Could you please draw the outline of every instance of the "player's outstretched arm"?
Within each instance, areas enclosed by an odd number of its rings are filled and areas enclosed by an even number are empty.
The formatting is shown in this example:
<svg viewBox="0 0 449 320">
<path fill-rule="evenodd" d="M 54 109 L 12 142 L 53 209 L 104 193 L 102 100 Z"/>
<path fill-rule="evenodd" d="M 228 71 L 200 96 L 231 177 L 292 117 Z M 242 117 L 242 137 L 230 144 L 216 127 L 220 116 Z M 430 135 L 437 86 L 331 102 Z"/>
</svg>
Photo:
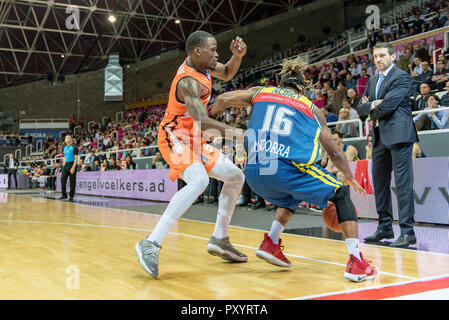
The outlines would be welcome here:
<svg viewBox="0 0 449 320">
<path fill-rule="evenodd" d="M 224 93 L 218 96 L 215 101 L 211 106 L 209 114 L 212 118 L 216 118 L 218 116 L 228 108 L 233 107 L 239 107 L 244 108 L 248 107 L 252 105 L 252 98 L 255 93 L 258 89 L 258 87 L 254 87 L 246 90 L 237 90 Z"/>
<path fill-rule="evenodd" d="M 212 76 L 222 80 L 227 81 L 231 80 L 239 70 L 243 56 L 246 54 L 247 48 L 246 44 L 244 43 L 242 38 L 236 36 L 236 39 L 232 40 L 230 47 L 230 51 L 234 54 L 231 58 L 225 65 L 221 63 L 217 63 L 217 64 L 214 70 L 212 70 Z"/>
<path fill-rule="evenodd" d="M 349 167 L 348 161 L 344 152 L 337 147 L 333 142 L 331 133 L 327 125 L 326 119 L 322 113 L 317 107 L 313 108 L 313 112 L 316 117 L 320 123 L 322 130 L 320 137 L 320 142 L 323 147 L 329 156 L 329 157 L 332 162 L 344 175 L 345 179 L 343 182 L 343 184 L 352 186 L 356 192 L 366 195 L 366 191 L 362 188 L 354 178 L 351 171 Z"/>
<path fill-rule="evenodd" d="M 201 88 L 199 82 L 193 78 L 188 77 L 181 79 L 178 83 L 178 99 L 184 102 L 186 106 L 188 113 L 192 116 L 194 120 L 201 123 L 201 130 L 214 129 L 219 130 L 222 135 L 226 137 L 226 130 L 234 130 L 234 128 L 224 123 L 215 120 L 210 118 L 207 114 L 206 110 L 201 99 Z"/>
</svg>

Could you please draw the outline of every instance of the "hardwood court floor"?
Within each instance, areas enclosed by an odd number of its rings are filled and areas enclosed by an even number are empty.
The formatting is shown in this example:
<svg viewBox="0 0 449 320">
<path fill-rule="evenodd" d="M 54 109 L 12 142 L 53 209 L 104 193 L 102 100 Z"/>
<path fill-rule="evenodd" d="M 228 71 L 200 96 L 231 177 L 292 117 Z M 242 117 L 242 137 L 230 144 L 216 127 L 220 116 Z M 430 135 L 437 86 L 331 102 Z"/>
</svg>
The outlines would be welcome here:
<svg viewBox="0 0 449 320">
<path fill-rule="evenodd" d="M 375 280 L 354 284 L 343 278 L 348 256 L 345 242 L 288 234 L 284 234 L 285 253 L 292 262 L 290 270 L 273 266 L 255 257 L 255 252 L 263 237 L 263 231 L 230 226 L 229 234 L 233 243 L 250 258 L 247 263 L 229 263 L 208 254 L 205 249 L 214 224 L 182 219 L 175 225 L 164 241 L 160 256 L 159 279 L 155 280 L 145 273 L 138 262 L 133 246 L 153 229 L 160 216 L 117 209 L 103 208 L 58 201 L 8 194 L 1 205 L 0 220 L 0 299 L 252 299 L 284 299 L 304 297 L 364 288 L 369 288 L 439 276 L 449 273 L 449 255 L 366 245 L 360 245 L 364 254 L 381 272 Z"/>
</svg>

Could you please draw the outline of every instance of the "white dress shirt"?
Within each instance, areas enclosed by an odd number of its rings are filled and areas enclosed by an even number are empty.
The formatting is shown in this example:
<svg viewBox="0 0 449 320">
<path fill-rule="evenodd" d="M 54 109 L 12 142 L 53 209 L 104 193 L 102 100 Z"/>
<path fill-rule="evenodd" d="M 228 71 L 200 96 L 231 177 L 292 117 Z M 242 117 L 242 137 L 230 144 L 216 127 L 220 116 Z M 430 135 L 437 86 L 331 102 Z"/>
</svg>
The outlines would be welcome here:
<svg viewBox="0 0 449 320">
<path fill-rule="evenodd" d="M 385 78 L 384 77 L 384 81 L 383 79 L 384 82 L 388 74 L 391 70 L 393 68 L 394 64 L 392 62 L 392 64 L 387 70 L 383 72 L 379 72 L 379 77 L 377 82 L 376 83 L 376 90 L 380 80 L 380 74 L 383 74 Z M 374 109 L 375 108 L 374 103 L 376 101 L 373 101 L 371 105 L 371 109 Z M 380 91 L 380 86 L 379 88 L 379 93 Z"/>
</svg>

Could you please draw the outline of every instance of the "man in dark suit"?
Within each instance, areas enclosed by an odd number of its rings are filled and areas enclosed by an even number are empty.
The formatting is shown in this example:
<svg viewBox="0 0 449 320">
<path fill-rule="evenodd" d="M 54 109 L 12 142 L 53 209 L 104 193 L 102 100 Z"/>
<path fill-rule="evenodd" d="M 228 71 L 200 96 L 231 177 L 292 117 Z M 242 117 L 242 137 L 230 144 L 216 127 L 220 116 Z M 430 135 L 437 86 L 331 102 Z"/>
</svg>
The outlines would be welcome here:
<svg viewBox="0 0 449 320">
<path fill-rule="evenodd" d="M 9 159 L 7 163 L 8 175 L 8 189 L 12 188 L 11 187 L 11 176 L 13 176 L 15 181 L 15 188 L 18 189 L 17 176 L 16 177 L 17 171 L 18 165 L 19 165 L 17 161 L 14 157 L 14 154 L 12 153 L 10 154 L 9 155 Z"/>
<path fill-rule="evenodd" d="M 392 169 L 394 171 L 397 193 L 401 236 L 390 245 L 394 247 L 405 247 L 417 242 L 414 231 L 414 216 L 413 173 L 412 157 L 413 143 L 419 140 L 414 126 L 411 112 L 410 99 L 412 88 L 410 75 L 397 67 L 393 63 L 396 58 L 393 46 L 388 43 L 380 43 L 375 46 L 373 51 L 374 61 L 378 70 L 378 74 L 370 78 L 360 104 L 357 109 L 360 115 L 369 115 L 374 122 L 373 131 L 373 149 L 372 153 L 373 169 L 372 173 L 375 193 L 376 208 L 379 216 L 377 231 L 371 236 L 364 238 L 366 242 L 394 238 L 392 226 L 393 218 L 390 186 Z"/>
</svg>

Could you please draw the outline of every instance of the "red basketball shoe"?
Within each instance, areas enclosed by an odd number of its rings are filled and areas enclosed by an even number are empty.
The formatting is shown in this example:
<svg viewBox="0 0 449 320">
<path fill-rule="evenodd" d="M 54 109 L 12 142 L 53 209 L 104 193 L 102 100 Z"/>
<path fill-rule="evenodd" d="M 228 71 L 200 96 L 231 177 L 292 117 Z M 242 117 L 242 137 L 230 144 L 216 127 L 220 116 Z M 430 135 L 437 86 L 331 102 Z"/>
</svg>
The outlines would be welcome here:
<svg viewBox="0 0 449 320">
<path fill-rule="evenodd" d="M 256 252 L 256 256 L 270 263 L 278 266 L 287 268 L 291 266 L 291 262 L 286 258 L 282 252 L 284 248 L 281 244 L 282 240 L 280 238 L 278 244 L 274 244 L 271 239 L 268 235 L 268 233 L 265 233 L 264 238 L 260 246 L 258 251 Z"/>
<path fill-rule="evenodd" d="M 367 280 L 371 280 L 375 278 L 377 274 L 376 268 L 368 264 L 372 261 L 364 260 L 362 253 L 360 253 L 361 261 L 353 255 L 351 255 L 347 264 L 346 272 L 343 277 L 351 281 L 358 282 Z"/>
</svg>

